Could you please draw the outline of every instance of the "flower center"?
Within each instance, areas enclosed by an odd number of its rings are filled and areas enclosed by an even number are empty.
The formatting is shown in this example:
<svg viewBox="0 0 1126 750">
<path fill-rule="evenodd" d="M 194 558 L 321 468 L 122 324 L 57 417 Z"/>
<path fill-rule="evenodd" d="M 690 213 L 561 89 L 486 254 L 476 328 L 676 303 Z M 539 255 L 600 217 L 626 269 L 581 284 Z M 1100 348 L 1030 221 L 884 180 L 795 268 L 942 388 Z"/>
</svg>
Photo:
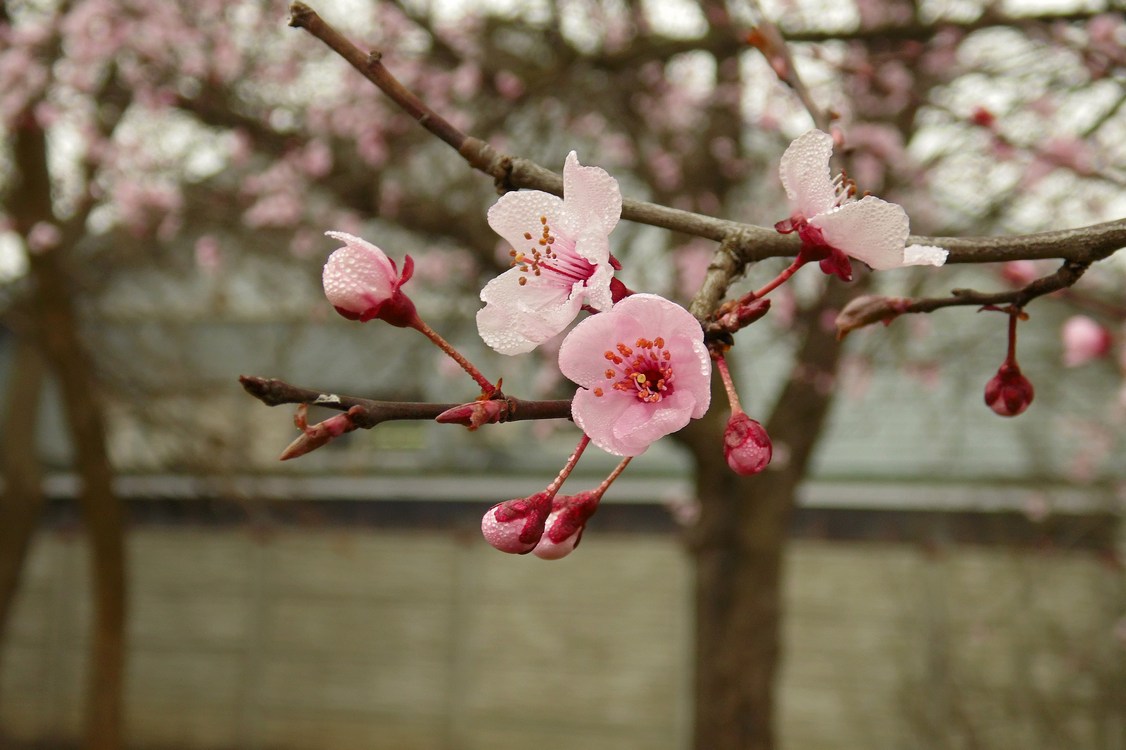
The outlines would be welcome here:
<svg viewBox="0 0 1126 750">
<path fill-rule="evenodd" d="M 594 273 L 597 267 L 574 251 L 574 242 L 568 238 L 553 234 L 545 216 L 540 216 L 542 228 L 541 235 L 537 240 L 531 232 L 524 232 L 524 239 L 535 242 L 527 252 L 519 252 L 514 249 L 508 254 L 513 259 L 511 265 L 518 268 L 523 275 L 519 278 L 520 286 L 526 285 L 528 280 L 527 275 L 542 277 L 545 273 L 570 287 L 577 281 L 587 281 Z"/>
<path fill-rule="evenodd" d="M 653 340 L 638 338 L 632 348 L 621 341 L 616 346 L 616 350 L 605 350 L 604 357 L 613 366 L 606 368 L 605 377 L 611 384 L 612 389 L 634 397 L 646 403 L 657 403 L 674 392 L 673 382 L 674 376 L 671 360 L 671 354 L 665 347 L 664 338 L 658 337 Z M 606 392 L 597 386 L 593 391 L 594 395 L 600 397 Z"/>
</svg>

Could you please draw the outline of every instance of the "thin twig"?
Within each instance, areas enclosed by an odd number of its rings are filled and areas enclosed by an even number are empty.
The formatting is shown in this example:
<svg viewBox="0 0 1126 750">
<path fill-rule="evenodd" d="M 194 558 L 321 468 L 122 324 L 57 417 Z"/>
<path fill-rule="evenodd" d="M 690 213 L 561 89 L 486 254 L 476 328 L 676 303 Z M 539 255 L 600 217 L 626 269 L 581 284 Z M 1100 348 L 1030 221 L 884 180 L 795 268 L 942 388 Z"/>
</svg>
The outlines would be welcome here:
<svg viewBox="0 0 1126 750">
<path fill-rule="evenodd" d="M 354 420 L 359 427 L 370 428 L 382 422 L 400 420 L 432 420 L 443 412 L 460 405 L 455 403 L 381 401 L 305 388 L 278 379 L 240 375 L 240 382 L 248 393 L 269 406 L 289 404 L 304 404 L 348 412 L 358 406 L 363 410 Z M 506 397 L 507 409 L 499 421 L 506 422 L 545 419 L 571 418 L 571 400 L 532 401 Z"/>
<path fill-rule="evenodd" d="M 1018 290 L 1003 292 L 986 293 L 970 289 L 955 289 L 951 291 L 951 297 L 941 298 L 926 298 L 913 300 L 904 306 L 903 313 L 926 313 L 943 308 L 957 306 L 993 306 L 1010 305 L 1016 308 L 1023 308 L 1033 299 L 1062 290 L 1076 284 L 1089 267 L 1089 263 L 1066 261 L 1055 273 L 1035 280 Z"/>
</svg>

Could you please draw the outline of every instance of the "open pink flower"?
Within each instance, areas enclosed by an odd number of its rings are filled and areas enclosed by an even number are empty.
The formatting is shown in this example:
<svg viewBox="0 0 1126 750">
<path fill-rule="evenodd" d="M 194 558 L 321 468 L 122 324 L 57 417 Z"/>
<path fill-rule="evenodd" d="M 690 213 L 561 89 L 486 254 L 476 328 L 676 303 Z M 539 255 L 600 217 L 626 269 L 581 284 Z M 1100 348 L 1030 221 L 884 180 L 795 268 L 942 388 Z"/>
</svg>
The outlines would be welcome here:
<svg viewBox="0 0 1126 750">
<path fill-rule="evenodd" d="M 324 268 L 322 277 L 325 294 L 329 301 L 343 317 L 364 322 L 378 317 L 398 327 L 414 327 L 419 321 L 414 305 L 400 288 L 413 274 L 413 260 L 409 255 L 405 257 L 403 272 L 399 277 L 395 262 L 387 257 L 380 248 L 362 239 L 343 232 L 329 231 L 325 235 L 345 243 L 344 247 L 338 249 L 331 254 Z"/>
<path fill-rule="evenodd" d="M 572 418 L 595 445 L 610 453 L 625 456 L 640 455 L 654 440 L 683 428 L 691 419 L 703 417 L 710 403 L 711 362 L 699 323 L 684 308 L 653 294 L 634 294 L 617 303 L 610 311 L 594 315 L 579 323 L 563 341 L 558 359 L 562 373 L 580 386 L 572 402 Z"/>
<path fill-rule="evenodd" d="M 776 229 L 785 234 L 796 230 L 803 241 L 803 250 L 819 260 L 823 271 L 835 274 L 845 280 L 851 280 L 849 257 L 862 261 L 875 270 L 884 270 L 914 265 L 943 265 L 948 253 L 940 247 L 915 245 L 904 247 L 909 234 L 909 220 L 902 207 L 871 196 L 855 199 L 855 186 L 843 176 L 831 177 L 829 165 L 833 147 L 833 137 L 819 130 L 811 130 L 793 141 L 782 157 L 780 169 L 781 180 L 794 209 L 790 219 L 776 224 Z"/>
<path fill-rule="evenodd" d="M 620 219 L 621 195 L 616 180 L 600 168 L 581 166 L 574 151 L 569 154 L 564 165 L 564 198 L 538 191 L 524 191 L 505 194 L 488 212 L 489 225 L 512 245 L 512 268 L 486 284 L 480 296 L 485 305 L 476 316 L 481 339 L 498 352 L 511 355 L 527 352 L 564 330 L 585 304 L 599 312 L 612 306 L 611 282 L 614 270 L 610 256 L 608 236 Z"/>
</svg>

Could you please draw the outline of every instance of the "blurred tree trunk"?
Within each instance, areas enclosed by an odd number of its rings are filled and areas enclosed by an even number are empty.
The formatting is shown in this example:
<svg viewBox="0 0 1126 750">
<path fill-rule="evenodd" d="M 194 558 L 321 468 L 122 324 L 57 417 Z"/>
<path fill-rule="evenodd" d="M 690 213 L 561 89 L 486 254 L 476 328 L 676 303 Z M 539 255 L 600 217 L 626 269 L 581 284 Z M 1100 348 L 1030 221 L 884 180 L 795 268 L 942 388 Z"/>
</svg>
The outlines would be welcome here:
<svg viewBox="0 0 1126 750">
<path fill-rule="evenodd" d="M 788 381 L 766 426 L 776 448 L 772 467 L 756 477 L 739 477 L 728 469 L 722 452 L 722 435 L 729 413 L 726 408 L 712 408 L 706 417 L 680 433 L 696 460 L 696 489 L 701 515 L 688 533 L 688 543 L 695 560 L 696 650 L 694 747 L 698 750 L 772 750 L 775 746 L 775 686 L 780 660 L 783 560 L 795 495 L 829 411 L 840 352 L 834 331 L 825 330 L 820 323 L 824 312 L 838 307 L 857 289 L 831 281 L 820 304 L 802 314 L 803 338 Z"/>
<path fill-rule="evenodd" d="M 89 750 L 119 750 L 122 746 L 126 600 L 123 509 L 113 490 L 113 476 L 106 445 L 104 419 L 92 360 L 84 345 L 74 304 L 75 294 L 66 266 L 67 252 L 73 245 L 73 237 L 64 237 L 57 247 L 30 255 L 31 296 L 29 303 L 39 348 L 59 387 L 71 437 L 79 483 L 78 499 L 87 526 L 90 547 L 94 619 L 87 686 L 84 746 Z M 16 187 L 10 194 L 8 208 L 24 238 L 37 222 L 54 222 L 46 135 L 29 113 L 17 129 L 13 147 Z"/>
<path fill-rule="evenodd" d="M 35 447 L 35 431 L 45 369 L 40 353 L 29 336 L 18 339 L 6 396 L 3 423 L 0 427 L 0 469 L 5 483 L 0 497 L 0 644 L 4 643 L 4 636 L 20 581 L 20 575 L 44 502 L 41 484 L 41 468 Z"/>
</svg>

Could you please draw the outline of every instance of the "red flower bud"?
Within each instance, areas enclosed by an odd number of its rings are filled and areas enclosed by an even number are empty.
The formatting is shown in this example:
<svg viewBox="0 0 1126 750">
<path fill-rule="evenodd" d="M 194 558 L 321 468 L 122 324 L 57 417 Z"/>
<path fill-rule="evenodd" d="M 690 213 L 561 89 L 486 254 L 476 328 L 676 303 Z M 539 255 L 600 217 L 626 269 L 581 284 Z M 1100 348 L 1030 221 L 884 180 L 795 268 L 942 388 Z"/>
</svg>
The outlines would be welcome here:
<svg viewBox="0 0 1126 750">
<path fill-rule="evenodd" d="M 1002 364 L 995 376 L 987 383 L 984 394 L 985 403 L 998 415 L 1008 417 L 1016 416 L 1024 412 L 1033 401 L 1034 391 L 1032 384 L 1021 372 L 1019 367 L 1015 362 Z"/>
<path fill-rule="evenodd" d="M 732 415 L 727 425 L 724 436 L 724 451 L 726 460 L 729 466 L 735 473 L 746 476 L 759 473 L 768 465 L 772 457 L 772 443 L 764 427 L 758 422 L 752 419 L 744 411 Z"/>
<path fill-rule="evenodd" d="M 435 421 L 442 423 L 462 424 L 472 431 L 484 424 L 501 422 L 507 414 L 508 401 L 501 399 L 489 399 L 476 401 L 454 407 L 443 412 L 436 417 Z"/>
<path fill-rule="evenodd" d="M 733 333 L 755 322 L 765 316 L 769 310 L 771 303 L 771 299 L 755 299 L 746 304 L 739 304 L 721 316 L 717 321 L 718 325 L 726 331 Z"/>
<path fill-rule="evenodd" d="M 510 500 L 495 505 L 484 514 L 481 527 L 483 536 L 490 545 L 503 552 L 518 554 L 526 554 L 535 548 L 543 535 L 547 519 L 552 510 L 552 500 L 554 492 L 541 491 L 529 497 Z"/>
<path fill-rule="evenodd" d="M 559 559 L 567 555 L 577 547 L 587 522 L 597 510 L 602 493 L 596 490 L 588 490 L 573 496 L 559 497 L 554 501 L 552 511 L 547 520 L 545 532 L 533 551 L 536 556 L 549 560 Z"/>
<path fill-rule="evenodd" d="M 285 461 L 308 453 L 326 444 L 336 437 L 354 430 L 359 426 L 354 420 L 364 412 L 363 408 L 358 406 L 353 407 L 347 412 L 335 415 L 310 427 L 307 423 L 307 404 L 298 405 L 294 420 L 297 427 L 302 430 L 302 434 L 287 446 L 278 459 Z"/>
</svg>

